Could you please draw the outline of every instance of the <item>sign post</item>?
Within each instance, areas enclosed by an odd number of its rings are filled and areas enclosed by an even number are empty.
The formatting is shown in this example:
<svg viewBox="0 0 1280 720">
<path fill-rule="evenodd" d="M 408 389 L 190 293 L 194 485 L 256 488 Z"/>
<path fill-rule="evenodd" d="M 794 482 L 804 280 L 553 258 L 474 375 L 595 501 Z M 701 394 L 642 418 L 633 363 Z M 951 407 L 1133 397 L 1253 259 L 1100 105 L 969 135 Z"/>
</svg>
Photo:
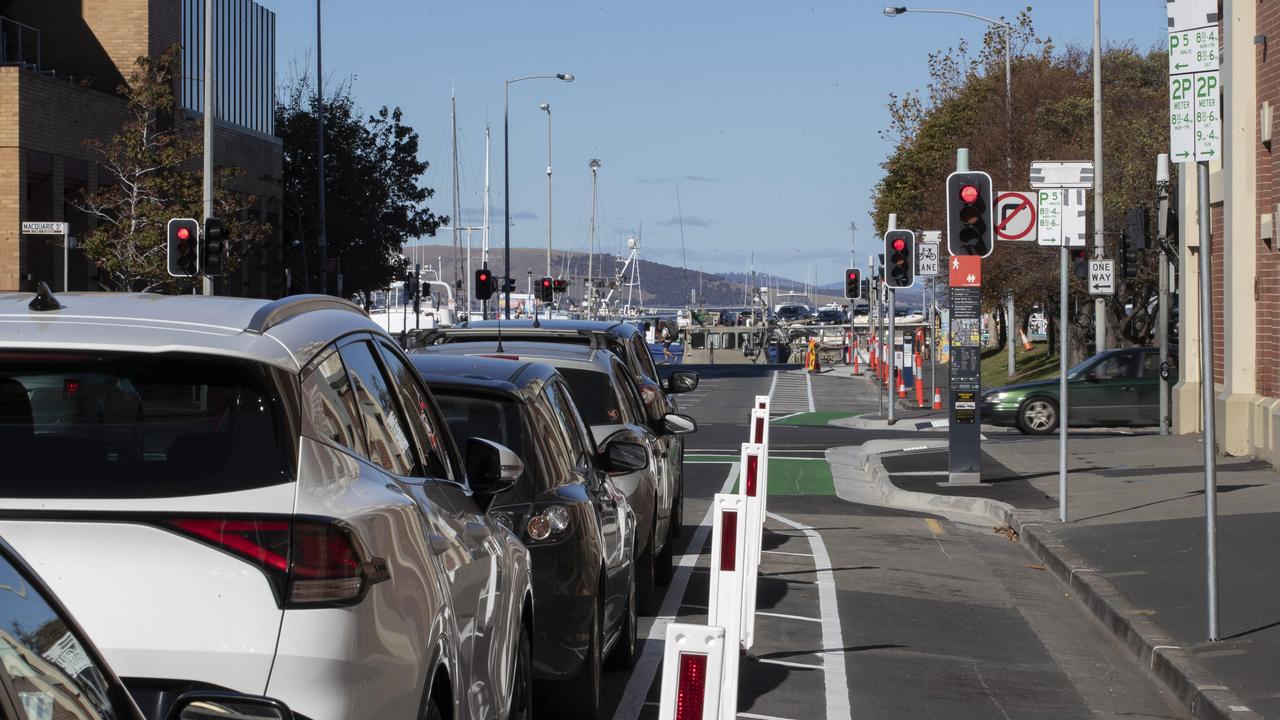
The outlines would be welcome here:
<svg viewBox="0 0 1280 720">
<path fill-rule="evenodd" d="M 1068 361 L 1068 322 L 1069 246 L 1084 246 L 1084 191 L 1093 185 L 1094 169 L 1089 162 L 1044 162 L 1033 162 L 1031 169 L 1031 186 L 1037 190 L 1040 201 L 1040 244 L 1060 246 L 1059 348 L 1060 366 L 1058 411 L 1059 455 L 1059 522 L 1067 521 L 1067 463 L 1069 420 L 1069 399 L 1067 383 Z M 1056 218 L 1050 231 L 1046 233 L 1045 217 L 1050 213 L 1050 204 L 1056 204 Z"/>
<path fill-rule="evenodd" d="M 69 223 L 63 222 L 36 222 L 24 221 L 21 225 L 21 232 L 25 235 L 61 235 L 63 240 L 63 292 L 69 291 Z"/>
<path fill-rule="evenodd" d="M 1210 642 L 1219 640 L 1216 550 L 1216 473 L 1214 400 L 1210 230 L 1208 161 L 1221 158 L 1221 133 L 1218 8 L 1216 0 L 1181 0 L 1168 3 L 1170 115 L 1170 157 L 1176 162 L 1195 162 L 1198 192 L 1200 324 L 1200 373 L 1205 493 L 1207 622 Z"/>
</svg>

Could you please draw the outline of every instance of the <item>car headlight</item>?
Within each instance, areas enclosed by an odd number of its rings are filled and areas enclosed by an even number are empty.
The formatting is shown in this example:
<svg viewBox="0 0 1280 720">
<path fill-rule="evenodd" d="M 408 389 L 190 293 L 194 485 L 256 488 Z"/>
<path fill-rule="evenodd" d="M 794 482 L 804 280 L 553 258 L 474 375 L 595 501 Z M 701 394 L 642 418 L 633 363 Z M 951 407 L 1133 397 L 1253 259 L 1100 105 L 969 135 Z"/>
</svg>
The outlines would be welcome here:
<svg viewBox="0 0 1280 720">
<path fill-rule="evenodd" d="M 1003 401 L 1009 397 L 1010 393 L 1004 392 L 998 392 L 989 394 L 984 397 L 984 400 L 992 403 Z"/>
</svg>

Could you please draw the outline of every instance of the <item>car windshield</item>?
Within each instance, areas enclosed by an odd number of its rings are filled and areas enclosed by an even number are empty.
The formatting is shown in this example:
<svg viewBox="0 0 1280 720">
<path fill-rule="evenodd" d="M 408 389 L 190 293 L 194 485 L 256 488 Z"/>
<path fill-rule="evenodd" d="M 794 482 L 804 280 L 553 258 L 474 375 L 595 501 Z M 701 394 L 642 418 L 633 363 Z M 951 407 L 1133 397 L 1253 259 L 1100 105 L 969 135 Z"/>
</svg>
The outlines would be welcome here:
<svg viewBox="0 0 1280 720">
<path fill-rule="evenodd" d="M 237 491 L 291 481 L 292 443 L 286 441 L 282 404 L 264 367 L 205 356 L 38 352 L 0 353 L 0 495 L 11 497 L 50 497 L 107 498 L 197 495 Z"/>
<path fill-rule="evenodd" d="M 623 423 L 624 419 L 613 387 L 608 374 L 596 371 L 561 367 L 559 371 L 568 383 L 575 404 L 584 422 L 590 425 L 606 425 Z"/>
<path fill-rule="evenodd" d="M 477 437 L 501 444 L 519 455 L 524 454 L 518 407 L 514 399 L 492 395 L 468 395 L 452 390 L 432 387 L 433 394 L 458 447 L 464 450 L 468 439 Z"/>
</svg>

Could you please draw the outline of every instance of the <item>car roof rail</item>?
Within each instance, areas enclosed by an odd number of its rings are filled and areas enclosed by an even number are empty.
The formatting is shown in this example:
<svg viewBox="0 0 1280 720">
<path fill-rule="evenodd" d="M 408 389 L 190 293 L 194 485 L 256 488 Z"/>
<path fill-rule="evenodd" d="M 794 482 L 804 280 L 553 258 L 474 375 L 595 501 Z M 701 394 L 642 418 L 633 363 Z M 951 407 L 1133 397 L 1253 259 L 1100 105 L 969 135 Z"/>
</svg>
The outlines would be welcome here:
<svg viewBox="0 0 1280 720">
<path fill-rule="evenodd" d="M 305 294 L 289 296 L 270 302 L 258 309 L 251 318 L 245 330 L 255 334 L 263 334 L 289 319 L 309 312 L 328 309 L 349 311 L 367 317 L 362 309 L 353 303 L 341 298 L 319 294 Z"/>
</svg>

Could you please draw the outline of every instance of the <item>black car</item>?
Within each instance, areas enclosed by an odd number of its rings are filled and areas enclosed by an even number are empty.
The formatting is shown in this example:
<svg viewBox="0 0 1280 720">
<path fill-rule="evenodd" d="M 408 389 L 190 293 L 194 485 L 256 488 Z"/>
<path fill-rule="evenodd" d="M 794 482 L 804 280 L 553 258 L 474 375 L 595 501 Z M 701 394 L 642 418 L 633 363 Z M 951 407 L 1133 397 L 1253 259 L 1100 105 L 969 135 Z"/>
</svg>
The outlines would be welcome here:
<svg viewBox="0 0 1280 720">
<path fill-rule="evenodd" d="M 825 325 L 836 325 L 843 324 L 846 320 L 844 312 L 837 309 L 822 309 L 816 314 L 817 323 Z"/>
<path fill-rule="evenodd" d="M 97 648 L 39 575 L 4 541 L 0 539 L 0 591 L 0 618 L 0 718 L 98 718 L 102 720 L 143 720 L 143 713 Z M 266 720 L 291 720 L 293 715 L 284 704 L 267 698 L 220 691 L 196 690 L 179 695 L 173 702 L 169 717 L 184 720 L 210 720 L 239 717 Z"/>
<path fill-rule="evenodd" d="M 647 465 L 647 449 L 621 438 L 598 446 L 577 411 L 566 382 L 556 370 L 542 363 L 482 357 L 410 354 L 411 362 L 427 383 L 455 439 L 478 437 L 502 444 L 522 456 L 525 471 L 513 487 L 494 497 L 486 512 L 515 531 L 531 552 L 534 607 L 533 670 L 540 687 L 535 702 L 544 708 L 548 717 L 598 717 L 604 657 L 615 667 L 633 667 L 637 651 L 636 582 L 634 572 L 635 517 L 622 492 L 611 481 L 608 472 L 629 472 Z M 573 688 L 561 687 L 564 681 L 573 681 Z"/>
<path fill-rule="evenodd" d="M 650 353 L 642 329 L 628 322 L 569 320 L 543 320 L 535 328 L 532 321 L 503 321 L 472 322 L 455 328 L 431 331 L 422 335 L 420 343 L 428 345 L 456 342 L 487 341 L 497 343 L 500 325 L 502 339 L 580 344 L 606 349 L 618 356 L 630 371 L 647 413 L 647 424 L 661 437 L 663 462 L 667 464 L 666 470 L 676 481 L 671 528 L 672 537 L 678 537 L 682 530 L 684 441 L 681 435 L 665 432 L 664 417 L 679 412 L 678 405 L 672 395 L 696 390 L 699 380 L 697 373 L 685 370 L 672 371 L 665 383 L 660 382 L 657 368 Z"/>
</svg>

